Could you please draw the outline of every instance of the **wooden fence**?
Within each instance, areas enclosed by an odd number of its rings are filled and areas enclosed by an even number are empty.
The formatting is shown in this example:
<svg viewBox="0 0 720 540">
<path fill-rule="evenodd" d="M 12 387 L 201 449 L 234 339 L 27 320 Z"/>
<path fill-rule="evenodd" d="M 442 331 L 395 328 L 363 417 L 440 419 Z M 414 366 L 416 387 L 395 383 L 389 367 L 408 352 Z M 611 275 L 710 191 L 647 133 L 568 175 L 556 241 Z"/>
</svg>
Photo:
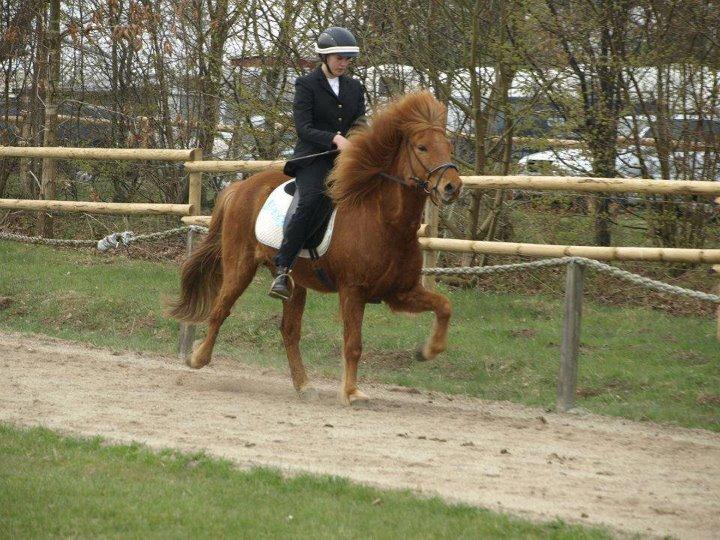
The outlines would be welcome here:
<svg viewBox="0 0 720 540">
<path fill-rule="evenodd" d="M 188 204 L 122 203 L 113 203 L 82 201 L 34 200 L 0 199 L 0 208 L 39 211 L 76 212 L 111 214 L 164 214 L 184 216 L 200 214 L 200 198 L 202 177 L 201 173 L 191 173 L 189 179 L 189 193 Z M 0 158 L 10 157 L 72 160 L 73 159 L 97 160 L 150 161 L 165 161 L 190 163 L 203 158 L 201 149 L 181 150 L 153 149 L 118 149 L 55 147 L 0 147 Z"/>
<path fill-rule="evenodd" d="M 184 216 L 199 215 L 201 208 L 202 172 L 190 172 L 188 180 L 189 184 L 187 204 L 121 203 L 112 203 L 80 201 L 34 200 L 0 199 L 0 208 L 40 211 L 75 212 L 110 214 L 160 214 Z M 159 149 L 115 149 L 93 148 L 51 147 L 0 147 L 0 158 L 8 157 L 54 159 L 118 160 L 131 161 L 160 161 L 181 162 L 189 164 L 202 160 L 202 149 L 177 150 Z M 180 328 L 181 343 L 186 347 L 188 341 L 192 342 L 195 326 L 181 323 Z M 194 247 L 195 235 L 191 232 L 188 236 L 188 251 Z"/>
<path fill-rule="evenodd" d="M 0 208 L 117 214 L 160 214 L 179 215 L 184 223 L 207 226 L 211 216 L 199 216 L 203 173 L 252 172 L 283 165 L 284 161 L 202 161 L 202 150 L 120 149 L 0 147 L 0 157 L 59 159 L 81 159 L 183 161 L 185 170 L 189 172 L 188 204 L 114 203 L 55 201 L 27 201 L 12 199 L 0 199 Z M 545 245 L 438 238 L 438 218 L 436 206 L 427 205 L 425 223 L 418 232 L 420 244 L 426 252 L 424 263 L 426 267 L 436 266 L 438 251 L 500 254 L 535 257 L 579 256 L 607 261 L 622 260 L 709 263 L 720 274 L 720 249 L 690 249 Z M 686 194 L 720 198 L 720 182 L 607 178 L 526 176 L 464 176 L 463 181 L 466 189 L 511 189 L 611 193 L 621 192 L 663 194 Z M 567 410 L 573 403 L 579 343 L 582 279 L 581 269 L 569 264 L 566 286 L 566 310 L 557 403 L 558 410 Z M 181 324 L 179 351 L 183 358 L 191 352 L 195 329 L 194 325 Z M 192 252 L 197 236 L 191 231 L 188 235 L 188 252 Z M 719 305 L 717 336 L 720 341 L 720 309 Z M 433 286 L 434 282 L 430 277 L 426 285 Z"/>
</svg>

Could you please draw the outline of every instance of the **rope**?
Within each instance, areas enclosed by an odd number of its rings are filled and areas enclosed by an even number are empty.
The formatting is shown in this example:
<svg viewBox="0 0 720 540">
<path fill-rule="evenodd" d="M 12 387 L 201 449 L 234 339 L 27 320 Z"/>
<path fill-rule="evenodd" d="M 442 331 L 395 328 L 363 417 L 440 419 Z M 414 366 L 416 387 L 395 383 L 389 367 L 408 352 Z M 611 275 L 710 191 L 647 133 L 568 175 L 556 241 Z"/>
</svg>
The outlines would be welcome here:
<svg viewBox="0 0 720 540">
<path fill-rule="evenodd" d="M 422 273 L 432 275 L 478 275 L 516 271 L 526 269 L 559 266 L 574 263 L 603 272 L 652 290 L 716 303 L 720 303 L 720 296 L 672 285 L 635 274 L 601 262 L 581 257 L 564 257 L 530 262 L 486 267 L 429 268 L 423 268 Z"/>
<path fill-rule="evenodd" d="M 98 243 L 96 240 L 73 240 L 51 239 L 40 237 L 33 237 L 10 233 L 0 232 L 0 239 L 33 244 L 41 244 L 59 246 L 67 245 L 72 246 L 92 246 Z"/>
<path fill-rule="evenodd" d="M 480 275 L 513 272 L 522 270 L 566 265 L 573 263 L 612 275 L 648 289 L 709 302 L 720 303 L 720 296 L 684 288 L 647 278 L 598 261 L 581 257 L 564 257 L 528 262 L 485 267 L 423 268 L 422 273 L 428 275 Z M 192 231 L 203 234 L 209 232 L 207 227 L 191 225 L 148 234 L 136 235 L 131 231 L 111 234 L 98 241 L 94 240 L 74 240 L 52 239 L 0 232 L 0 239 L 36 244 L 42 244 L 54 246 L 96 246 L 98 250 L 103 251 L 144 240 L 157 240 Z"/>
<path fill-rule="evenodd" d="M 87 247 L 94 246 L 101 251 L 106 251 L 112 248 L 116 248 L 122 245 L 129 245 L 135 242 L 145 240 L 155 240 L 162 239 L 191 231 L 202 233 L 207 233 L 208 228 L 192 225 L 180 227 L 159 232 L 140 235 L 136 235 L 131 231 L 125 231 L 121 233 L 113 233 L 99 240 L 78 240 L 54 239 L 39 237 L 34 237 L 2 232 L 0 232 L 0 239 L 9 240 L 33 244 L 40 244 L 54 246 L 64 246 Z"/>
<path fill-rule="evenodd" d="M 521 263 L 483 267 L 466 267 L 444 268 L 423 268 L 422 273 L 430 275 L 478 275 L 496 273 L 511 272 L 524 269 L 560 266 L 567 264 L 572 257 L 548 259 L 525 263 Z"/>
</svg>

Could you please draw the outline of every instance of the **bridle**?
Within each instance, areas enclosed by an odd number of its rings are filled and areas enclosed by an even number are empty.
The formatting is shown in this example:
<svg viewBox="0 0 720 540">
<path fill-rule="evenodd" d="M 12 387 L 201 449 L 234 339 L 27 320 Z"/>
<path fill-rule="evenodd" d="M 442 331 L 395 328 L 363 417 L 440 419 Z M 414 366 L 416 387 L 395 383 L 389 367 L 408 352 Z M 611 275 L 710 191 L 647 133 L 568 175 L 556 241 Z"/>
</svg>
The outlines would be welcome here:
<svg viewBox="0 0 720 540">
<path fill-rule="evenodd" d="M 378 174 L 384 178 L 389 179 L 406 186 L 414 188 L 421 189 L 430 196 L 431 201 L 438 206 L 439 191 L 438 187 L 446 171 L 452 169 L 458 171 L 458 167 L 455 163 L 451 162 L 444 163 L 431 169 L 427 167 L 415 150 L 411 142 L 407 140 L 408 153 L 411 153 L 409 162 L 412 175 L 408 178 L 395 176 L 384 172 Z M 425 171 L 426 175 L 424 179 L 420 177 L 416 174 L 412 157 L 419 163 Z M 433 174 L 440 172 L 439 176 L 433 187 L 430 189 L 430 180 Z"/>
</svg>

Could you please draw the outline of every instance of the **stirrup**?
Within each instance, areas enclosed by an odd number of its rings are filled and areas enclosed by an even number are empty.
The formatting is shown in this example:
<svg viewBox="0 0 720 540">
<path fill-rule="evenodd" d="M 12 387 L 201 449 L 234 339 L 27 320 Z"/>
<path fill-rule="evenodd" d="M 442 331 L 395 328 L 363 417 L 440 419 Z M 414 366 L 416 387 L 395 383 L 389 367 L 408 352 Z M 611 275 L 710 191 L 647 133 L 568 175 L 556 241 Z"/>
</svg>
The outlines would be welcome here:
<svg viewBox="0 0 720 540">
<path fill-rule="evenodd" d="M 287 273 L 281 273 L 275 276 L 272 284 L 268 294 L 271 297 L 280 299 L 284 301 L 289 300 L 292 296 L 294 289 L 294 281 L 292 277 L 289 272 Z M 287 279 L 288 287 L 278 290 L 274 289 L 275 282 L 281 277 L 286 277 Z"/>
</svg>

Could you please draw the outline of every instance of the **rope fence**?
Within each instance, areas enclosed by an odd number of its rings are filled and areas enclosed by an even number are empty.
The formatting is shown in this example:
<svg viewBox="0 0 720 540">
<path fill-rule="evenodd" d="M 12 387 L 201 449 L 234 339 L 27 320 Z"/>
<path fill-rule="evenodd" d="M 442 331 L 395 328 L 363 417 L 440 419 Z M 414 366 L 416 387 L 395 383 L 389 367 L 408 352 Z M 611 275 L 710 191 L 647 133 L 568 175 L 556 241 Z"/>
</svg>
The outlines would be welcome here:
<svg viewBox="0 0 720 540">
<path fill-rule="evenodd" d="M 464 276 L 514 272 L 523 270 L 563 266 L 573 263 L 605 273 L 651 290 L 720 304 L 720 296 L 700 291 L 692 290 L 655 280 L 594 260 L 582 257 L 561 257 L 528 262 L 489 266 L 457 267 L 434 267 L 421 269 L 424 275 L 460 275 Z M 146 240 L 159 240 L 191 232 L 206 234 L 209 228 L 195 225 L 189 225 L 153 233 L 136 235 L 131 231 L 113 233 L 100 240 L 75 240 L 53 239 L 0 232 L 0 239 L 33 244 L 41 244 L 55 246 L 96 247 L 100 252 Z"/>
<path fill-rule="evenodd" d="M 582 257 L 564 257 L 530 262 L 482 267 L 427 268 L 422 269 L 423 274 L 434 275 L 484 275 L 496 273 L 504 273 L 528 269 L 559 266 L 563 266 L 573 263 L 600 271 L 640 286 L 657 291 L 720 304 L 720 296 L 699 291 L 688 289 L 658 281 L 597 261 Z"/>
<path fill-rule="evenodd" d="M 207 233 L 207 228 L 196 226 L 184 226 L 154 233 L 136 235 L 131 231 L 126 231 L 119 233 L 113 233 L 100 240 L 79 240 L 51 239 L 42 237 L 26 236 L 12 233 L 0 232 L 0 240 L 8 240 L 32 244 L 38 244 L 54 246 L 95 247 L 102 252 L 112 248 L 116 248 L 122 245 L 126 246 L 139 241 L 148 240 L 158 240 L 190 232 Z"/>
</svg>

